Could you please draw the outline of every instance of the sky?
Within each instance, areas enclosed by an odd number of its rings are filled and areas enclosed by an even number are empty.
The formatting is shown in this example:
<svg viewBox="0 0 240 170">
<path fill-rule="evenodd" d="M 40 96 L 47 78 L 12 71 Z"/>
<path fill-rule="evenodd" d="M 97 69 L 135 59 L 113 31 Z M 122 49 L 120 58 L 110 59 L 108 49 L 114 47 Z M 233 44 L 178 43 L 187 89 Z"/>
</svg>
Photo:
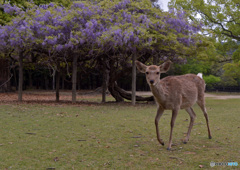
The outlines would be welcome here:
<svg viewBox="0 0 240 170">
<path fill-rule="evenodd" d="M 158 0 L 158 2 L 163 10 L 166 11 L 168 11 L 168 6 L 167 8 L 168 2 L 171 0 Z"/>
</svg>

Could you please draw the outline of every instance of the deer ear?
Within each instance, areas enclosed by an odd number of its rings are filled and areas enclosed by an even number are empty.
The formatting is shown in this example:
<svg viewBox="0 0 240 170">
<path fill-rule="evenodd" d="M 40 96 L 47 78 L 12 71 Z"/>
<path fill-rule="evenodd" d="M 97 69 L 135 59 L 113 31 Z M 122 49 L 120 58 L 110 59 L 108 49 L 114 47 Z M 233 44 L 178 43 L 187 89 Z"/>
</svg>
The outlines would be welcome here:
<svg viewBox="0 0 240 170">
<path fill-rule="evenodd" d="M 146 71 L 147 66 L 140 62 L 136 60 L 135 62 L 138 70 L 143 73 L 147 72 Z"/>
<path fill-rule="evenodd" d="M 163 64 L 159 66 L 160 68 L 160 72 L 163 73 L 167 72 L 169 70 L 172 63 L 170 60 L 163 63 Z"/>
</svg>

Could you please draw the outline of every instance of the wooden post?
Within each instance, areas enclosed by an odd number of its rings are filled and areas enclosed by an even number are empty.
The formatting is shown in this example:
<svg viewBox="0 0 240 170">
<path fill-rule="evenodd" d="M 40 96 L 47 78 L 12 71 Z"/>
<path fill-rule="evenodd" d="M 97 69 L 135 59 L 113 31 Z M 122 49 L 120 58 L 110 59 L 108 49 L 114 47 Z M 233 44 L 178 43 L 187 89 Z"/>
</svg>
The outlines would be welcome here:
<svg viewBox="0 0 240 170">
<path fill-rule="evenodd" d="M 132 56 L 132 95 L 131 99 L 132 101 L 132 105 L 135 105 L 136 101 L 136 63 L 135 62 L 136 58 L 136 54 L 135 52 Z"/>
<path fill-rule="evenodd" d="M 103 69 L 103 75 L 102 90 L 102 103 L 105 103 L 106 101 L 106 97 L 107 83 L 107 77 L 106 72 L 107 74 L 106 69 L 105 63 L 104 62 Z"/>
<path fill-rule="evenodd" d="M 76 97 L 77 89 L 76 91 L 77 81 L 77 59 L 78 59 L 77 55 L 73 55 L 73 62 L 72 66 L 73 64 L 72 79 L 72 103 L 76 103 Z"/>
<path fill-rule="evenodd" d="M 52 86 L 52 90 L 55 90 L 55 82 L 56 70 L 57 69 L 53 68 L 53 79 Z"/>
<path fill-rule="evenodd" d="M 60 100 L 60 94 L 59 96 L 60 90 L 60 64 L 58 64 L 56 71 L 56 102 L 59 102 Z"/>
<path fill-rule="evenodd" d="M 23 86 L 23 52 L 20 52 L 19 55 L 19 77 L 18 92 L 18 101 L 21 102 L 22 100 Z"/>
</svg>

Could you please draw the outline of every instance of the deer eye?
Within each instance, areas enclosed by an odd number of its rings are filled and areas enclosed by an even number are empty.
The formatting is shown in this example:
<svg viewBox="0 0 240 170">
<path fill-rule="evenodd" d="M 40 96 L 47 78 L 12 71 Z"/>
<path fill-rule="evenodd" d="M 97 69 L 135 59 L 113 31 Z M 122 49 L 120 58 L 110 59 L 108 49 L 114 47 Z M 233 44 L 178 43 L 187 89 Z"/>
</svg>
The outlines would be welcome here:
<svg viewBox="0 0 240 170">
<path fill-rule="evenodd" d="M 146 72 L 146 74 L 149 74 L 149 72 Z"/>
<path fill-rule="evenodd" d="M 158 75 L 159 75 L 159 72 L 155 73 Z"/>
</svg>

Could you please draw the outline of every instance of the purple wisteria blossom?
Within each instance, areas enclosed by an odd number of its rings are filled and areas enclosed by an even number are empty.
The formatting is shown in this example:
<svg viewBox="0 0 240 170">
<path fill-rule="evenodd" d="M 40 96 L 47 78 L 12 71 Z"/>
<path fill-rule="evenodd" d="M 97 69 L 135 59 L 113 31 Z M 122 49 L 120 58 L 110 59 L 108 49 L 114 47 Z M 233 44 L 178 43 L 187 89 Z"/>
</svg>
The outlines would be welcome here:
<svg viewBox="0 0 240 170">
<path fill-rule="evenodd" d="M 4 12 L 10 14 L 10 15 L 17 14 L 21 11 L 21 9 L 15 5 L 11 6 L 13 5 L 7 4 L 2 4 L 4 5 L 0 5 L 0 7 L 4 9 Z"/>
<path fill-rule="evenodd" d="M 0 27 L 0 37 L 3 41 L 0 42 L 0 48 L 8 48 L 21 49 L 25 48 L 32 49 L 36 48 L 46 50 L 52 53 L 58 52 L 59 54 L 69 51 L 76 53 L 80 53 L 85 55 L 111 53 L 123 52 L 130 53 L 136 49 L 140 53 L 147 50 L 151 53 L 165 53 L 165 55 L 172 55 L 171 46 L 181 45 L 187 47 L 194 45 L 196 36 L 201 26 L 196 26 L 192 24 L 187 20 L 184 12 L 171 9 L 169 13 L 165 15 L 161 12 L 155 13 L 148 9 L 137 6 L 130 0 L 125 0 L 108 7 L 103 7 L 98 4 L 94 4 L 81 2 L 74 2 L 70 8 L 65 8 L 52 3 L 45 5 L 34 6 L 32 9 L 22 10 L 18 7 L 7 4 L 3 6 L 5 12 L 12 13 L 19 13 L 20 15 L 15 18 L 11 24 Z M 176 36 L 170 36 L 174 34 Z"/>
</svg>

